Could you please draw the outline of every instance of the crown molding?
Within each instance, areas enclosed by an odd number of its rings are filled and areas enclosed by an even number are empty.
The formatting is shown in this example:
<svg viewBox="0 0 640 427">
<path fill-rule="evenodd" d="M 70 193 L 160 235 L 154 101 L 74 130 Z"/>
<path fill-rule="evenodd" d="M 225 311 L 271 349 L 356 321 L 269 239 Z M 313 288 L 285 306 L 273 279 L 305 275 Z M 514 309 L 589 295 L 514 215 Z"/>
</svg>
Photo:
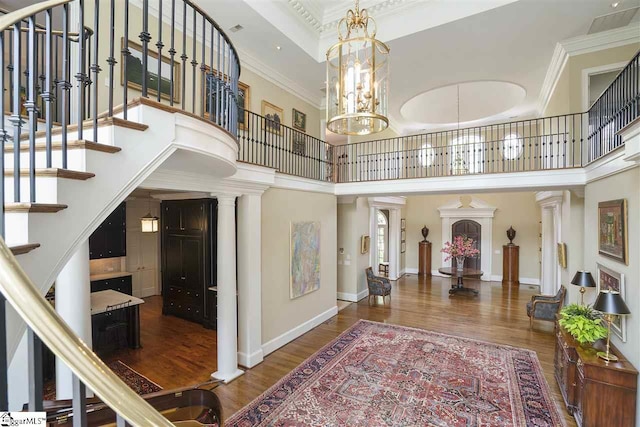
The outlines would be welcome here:
<svg viewBox="0 0 640 427">
<path fill-rule="evenodd" d="M 318 96 L 314 96 L 312 92 L 298 84 L 278 71 L 265 64 L 254 56 L 243 50 L 239 50 L 240 60 L 242 67 L 254 73 L 264 79 L 308 103 L 314 107 L 321 110 L 323 109 L 322 98 Z"/>
<path fill-rule="evenodd" d="M 638 43 L 638 28 L 634 25 L 630 25 L 621 28 L 588 35 L 579 36 L 562 41 L 556 44 L 540 93 L 538 101 L 538 114 L 542 115 L 547 107 L 550 100 L 568 60 L 572 56 L 581 55 L 622 46 L 629 44 Z"/>
</svg>

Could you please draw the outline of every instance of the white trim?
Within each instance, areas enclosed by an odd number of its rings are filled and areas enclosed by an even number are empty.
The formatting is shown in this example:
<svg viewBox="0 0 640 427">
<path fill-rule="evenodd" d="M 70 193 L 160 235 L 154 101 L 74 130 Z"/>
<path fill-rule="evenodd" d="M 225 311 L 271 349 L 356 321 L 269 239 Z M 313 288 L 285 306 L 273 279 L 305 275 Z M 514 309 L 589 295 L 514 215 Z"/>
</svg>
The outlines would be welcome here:
<svg viewBox="0 0 640 427">
<path fill-rule="evenodd" d="M 588 111 L 591 106 L 589 103 L 589 78 L 591 75 L 595 75 L 622 69 L 628 64 L 628 60 L 623 62 L 620 62 L 609 64 L 588 68 L 582 70 L 581 84 L 582 98 L 582 111 Z"/>
<path fill-rule="evenodd" d="M 639 164 L 631 162 L 625 160 L 626 152 L 626 145 L 619 148 L 613 152 L 603 157 L 588 165 L 584 168 L 586 177 L 585 183 L 589 183 L 594 182 L 639 166 Z"/>
<path fill-rule="evenodd" d="M 239 369 L 235 369 L 237 370 L 232 373 L 226 374 L 222 374 L 217 371 L 211 374 L 211 378 L 214 379 L 218 380 L 222 380 L 223 383 L 227 384 L 244 374 L 244 371 Z"/>
<path fill-rule="evenodd" d="M 247 353 L 239 352 L 237 354 L 238 362 L 242 367 L 251 368 L 262 362 L 264 358 L 264 354 L 262 348 L 249 355 L 245 354 Z"/>
<path fill-rule="evenodd" d="M 418 274 L 419 272 L 418 268 L 405 268 L 404 271 L 405 274 Z"/>
<path fill-rule="evenodd" d="M 313 192 L 329 194 L 335 194 L 335 184 L 326 182 L 318 181 L 312 179 L 304 178 L 286 174 L 276 173 L 273 185 L 274 188 L 279 188 Z"/>
<path fill-rule="evenodd" d="M 269 354 L 297 338 L 337 314 L 338 310 L 337 306 L 333 306 L 332 308 L 323 312 L 309 320 L 295 327 L 275 338 L 267 342 L 262 345 L 262 350 L 265 356 Z"/>
<path fill-rule="evenodd" d="M 353 302 L 357 302 L 368 296 L 369 292 L 368 289 L 364 289 L 364 290 L 356 294 L 353 293 L 337 292 L 337 299 L 339 300 Z"/>
<path fill-rule="evenodd" d="M 569 57 L 617 47 L 638 42 L 638 31 L 636 25 L 633 23 L 625 27 L 597 33 L 593 34 L 580 36 L 562 41 L 556 44 L 552 57 L 543 82 L 538 100 L 538 114 L 543 115 L 552 96 Z"/>
</svg>

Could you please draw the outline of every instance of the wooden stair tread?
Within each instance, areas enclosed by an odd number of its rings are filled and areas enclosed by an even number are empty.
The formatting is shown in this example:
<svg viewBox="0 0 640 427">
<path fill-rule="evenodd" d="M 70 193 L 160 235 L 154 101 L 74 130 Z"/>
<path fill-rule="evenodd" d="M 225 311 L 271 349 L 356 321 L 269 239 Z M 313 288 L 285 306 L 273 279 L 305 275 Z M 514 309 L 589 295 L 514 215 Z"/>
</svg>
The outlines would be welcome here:
<svg viewBox="0 0 640 427">
<path fill-rule="evenodd" d="M 69 205 L 59 204 L 31 203 L 24 202 L 17 203 L 5 203 L 4 208 L 6 213 L 12 212 L 19 213 L 55 213 L 67 208 Z"/>
<path fill-rule="evenodd" d="M 116 117 L 105 117 L 97 120 L 97 127 L 111 126 L 115 126 L 128 128 L 136 130 L 143 131 L 147 129 L 148 125 L 131 121 Z M 83 122 L 83 132 L 87 133 L 92 132 L 93 126 L 93 120 L 88 120 Z M 67 126 L 67 133 L 77 132 L 78 124 L 71 124 Z M 62 133 L 62 127 L 54 127 L 50 130 L 52 135 L 58 135 Z M 35 132 L 35 138 L 38 139 L 46 137 L 46 130 Z M 23 140 L 29 140 L 29 133 L 22 133 L 20 139 Z"/>
<path fill-rule="evenodd" d="M 84 140 L 76 140 L 68 141 L 67 146 L 67 150 L 76 149 L 83 149 L 111 153 L 116 153 L 121 151 L 121 148 L 115 146 L 97 143 L 90 140 L 82 139 Z M 37 142 L 35 147 L 36 151 L 46 151 L 46 144 L 43 142 Z M 10 141 L 5 146 L 4 153 L 14 153 L 14 148 Z M 52 150 L 62 150 L 62 144 L 60 141 L 52 142 Z M 29 152 L 29 144 L 20 144 L 20 152 Z"/>
<path fill-rule="evenodd" d="M 39 248 L 41 245 L 38 243 L 32 243 L 30 244 L 26 244 L 13 246 L 9 248 L 12 251 L 13 255 L 18 255 L 25 254 L 32 251 L 33 250 Z"/>
<path fill-rule="evenodd" d="M 35 172 L 37 177 L 55 177 L 69 179 L 82 180 L 86 180 L 95 177 L 95 174 L 88 172 L 84 172 L 80 171 L 57 168 L 37 168 Z M 5 169 L 4 176 L 14 176 L 14 169 Z M 20 169 L 20 176 L 29 176 L 29 169 Z"/>
</svg>

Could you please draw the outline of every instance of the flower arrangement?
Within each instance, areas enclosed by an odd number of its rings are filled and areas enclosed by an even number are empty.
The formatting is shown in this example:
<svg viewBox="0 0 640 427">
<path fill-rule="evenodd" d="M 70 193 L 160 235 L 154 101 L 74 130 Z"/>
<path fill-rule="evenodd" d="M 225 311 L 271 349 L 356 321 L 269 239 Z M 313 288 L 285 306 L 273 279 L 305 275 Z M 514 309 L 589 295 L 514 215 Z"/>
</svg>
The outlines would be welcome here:
<svg viewBox="0 0 640 427">
<path fill-rule="evenodd" d="M 465 257 L 473 257 L 477 256 L 481 252 L 475 247 L 475 243 L 474 239 L 468 237 L 463 235 L 454 237 L 453 242 L 446 242 L 444 248 L 440 251 L 448 255 L 445 259 L 445 262 L 450 260 L 452 258 Z"/>
</svg>

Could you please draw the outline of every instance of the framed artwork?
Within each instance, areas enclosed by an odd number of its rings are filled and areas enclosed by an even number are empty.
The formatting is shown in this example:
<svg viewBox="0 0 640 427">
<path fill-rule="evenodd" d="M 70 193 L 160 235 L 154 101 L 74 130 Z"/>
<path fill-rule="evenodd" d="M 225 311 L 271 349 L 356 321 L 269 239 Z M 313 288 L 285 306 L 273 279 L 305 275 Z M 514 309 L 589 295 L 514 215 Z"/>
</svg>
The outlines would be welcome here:
<svg viewBox="0 0 640 427">
<path fill-rule="evenodd" d="M 306 132 L 306 114 L 294 108 L 293 110 L 292 108 L 292 118 L 293 118 L 292 122 L 293 128 L 297 129 L 303 132 Z"/>
<path fill-rule="evenodd" d="M 558 257 L 558 261 L 559 265 L 563 268 L 566 268 L 567 266 L 566 243 L 558 243 L 557 246 Z"/>
<path fill-rule="evenodd" d="M 304 156 L 306 153 L 306 147 L 304 135 L 300 134 L 295 134 L 294 136 L 293 134 L 292 147 L 292 153 L 295 154 Z"/>
<path fill-rule="evenodd" d="M 401 253 L 405 253 L 406 251 L 406 243 L 407 242 L 403 241 L 401 243 Z"/>
<path fill-rule="evenodd" d="M 628 264 L 628 245 L 627 206 L 626 199 L 611 200 L 598 203 L 598 242 L 599 254 L 619 261 Z"/>
<path fill-rule="evenodd" d="M 602 290 L 611 290 L 619 293 L 623 299 L 626 299 L 626 290 L 624 278 L 624 274 L 618 273 L 599 263 L 597 263 L 597 272 L 596 289 L 598 294 Z M 624 342 L 626 342 L 626 316 L 615 316 L 613 321 L 611 327 L 615 334 Z"/>
<path fill-rule="evenodd" d="M 264 100 L 263 99 L 261 106 L 261 113 L 265 120 L 264 125 L 269 132 L 276 134 L 281 135 L 283 131 L 282 127 L 283 115 L 283 111 L 281 108 L 274 105 Z"/>
<path fill-rule="evenodd" d="M 161 76 L 157 75 L 159 57 L 157 53 L 149 49 L 147 57 L 147 73 L 146 77 L 148 94 L 157 96 L 158 80 L 160 78 L 160 86 L 161 98 L 169 100 L 171 95 L 171 75 L 173 74 L 174 89 L 173 98 L 173 102 L 180 102 L 180 65 L 178 61 L 174 61 L 172 71 L 170 58 L 162 55 L 161 59 Z M 130 53 L 127 57 L 127 74 L 128 86 L 138 90 L 142 90 L 142 59 L 143 51 L 141 45 L 129 39 L 128 46 Z M 121 55 L 121 85 L 124 86 L 125 77 L 124 72 L 124 55 Z M 121 38 L 121 46 L 124 50 L 124 38 Z"/>
<path fill-rule="evenodd" d="M 404 219 L 401 219 L 401 230 L 405 230 L 406 228 L 406 219 L 402 218 Z"/>
<path fill-rule="evenodd" d="M 320 287 L 320 222 L 291 222 L 290 247 L 291 260 L 290 279 L 290 299 L 294 299 L 319 289 Z"/>
<path fill-rule="evenodd" d="M 238 96 L 237 103 L 238 111 L 238 128 L 242 130 L 246 129 L 248 119 L 246 111 L 250 111 L 250 86 L 245 84 L 242 82 L 238 82 Z M 210 111 L 209 97 L 213 91 L 212 105 L 214 106 L 214 115 L 216 114 L 217 98 L 217 90 L 212 90 L 216 80 L 214 79 L 206 79 L 206 89 L 203 94 L 204 98 L 204 106 L 205 114 L 208 115 Z M 209 73 L 209 67 L 207 67 L 206 72 Z"/>
<path fill-rule="evenodd" d="M 365 254 L 369 252 L 370 246 L 370 236 L 366 235 L 362 235 L 361 238 L 361 254 Z"/>
</svg>

